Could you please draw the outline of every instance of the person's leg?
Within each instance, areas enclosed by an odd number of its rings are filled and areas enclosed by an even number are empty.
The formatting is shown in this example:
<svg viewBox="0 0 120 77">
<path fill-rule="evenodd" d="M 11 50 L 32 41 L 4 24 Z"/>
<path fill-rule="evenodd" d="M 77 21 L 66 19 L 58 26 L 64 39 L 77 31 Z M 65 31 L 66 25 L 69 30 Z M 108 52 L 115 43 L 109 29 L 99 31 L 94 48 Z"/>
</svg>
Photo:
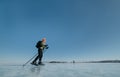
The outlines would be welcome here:
<svg viewBox="0 0 120 77">
<path fill-rule="evenodd" d="M 38 64 L 41 64 L 42 63 L 43 51 L 41 50 L 39 50 L 39 54 L 38 58 L 39 56 L 39 60 Z"/>
<path fill-rule="evenodd" d="M 31 64 L 36 64 L 37 61 L 39 57 L 39 49 L 38 51 L 38 56 L 33 60 Z"/>
<path fill-rule="evenodd" d="M 38 55 L 32 62 L 31 64 L 36 64 L 36 62 L 38 58 Z"/>
</svg>

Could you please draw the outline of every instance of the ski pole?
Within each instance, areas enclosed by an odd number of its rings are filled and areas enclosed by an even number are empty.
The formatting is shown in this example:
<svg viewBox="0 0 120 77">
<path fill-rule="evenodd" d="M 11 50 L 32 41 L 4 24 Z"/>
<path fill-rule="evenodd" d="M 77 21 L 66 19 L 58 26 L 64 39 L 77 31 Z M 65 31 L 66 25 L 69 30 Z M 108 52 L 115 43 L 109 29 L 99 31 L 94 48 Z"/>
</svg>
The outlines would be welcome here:
<svg viewBox="0 0 120 77">
<path fill-rule="evenodd" d="M 23 63 L 23 68 L 26 64 L 27 66 L 27 62 L 28 64 L 32 59 L 38 55 L 38 53 L 36 54 L 29 60 L 24 64 Z"/>
</svg>

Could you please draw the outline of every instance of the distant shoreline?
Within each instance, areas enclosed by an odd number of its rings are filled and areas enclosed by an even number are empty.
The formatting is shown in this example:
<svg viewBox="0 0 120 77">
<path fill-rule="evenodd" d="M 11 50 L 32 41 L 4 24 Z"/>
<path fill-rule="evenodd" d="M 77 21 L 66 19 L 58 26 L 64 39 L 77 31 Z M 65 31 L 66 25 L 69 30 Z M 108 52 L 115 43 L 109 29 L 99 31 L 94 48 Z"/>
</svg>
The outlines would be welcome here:
<svg viewBox="0 0 120 77">
<path fill-rule="evenodd" d="M 62 61 L 50 61 L 47 63 L 120 63 L 120 60 L 107 60 L 95 61 L 87 61 L 83 62 L 75 61 L 73 60 L 72 62 Z"/>
</svg>

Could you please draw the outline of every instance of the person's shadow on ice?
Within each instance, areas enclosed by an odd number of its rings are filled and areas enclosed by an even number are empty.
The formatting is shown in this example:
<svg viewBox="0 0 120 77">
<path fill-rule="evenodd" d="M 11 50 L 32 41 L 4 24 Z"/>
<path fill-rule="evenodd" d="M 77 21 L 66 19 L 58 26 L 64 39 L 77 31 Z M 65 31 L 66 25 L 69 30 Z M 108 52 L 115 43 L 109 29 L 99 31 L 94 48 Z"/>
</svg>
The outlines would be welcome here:
<svg viewBox="0 0 120 77">
<path fill-rule="evenodd" d="M 31 73 L 36 74 L 34 75 L 39 75 L 41 70 L 41 66 L 35 66 L 37 67 L 33 67 L 30 69 Z"/>
</svg>

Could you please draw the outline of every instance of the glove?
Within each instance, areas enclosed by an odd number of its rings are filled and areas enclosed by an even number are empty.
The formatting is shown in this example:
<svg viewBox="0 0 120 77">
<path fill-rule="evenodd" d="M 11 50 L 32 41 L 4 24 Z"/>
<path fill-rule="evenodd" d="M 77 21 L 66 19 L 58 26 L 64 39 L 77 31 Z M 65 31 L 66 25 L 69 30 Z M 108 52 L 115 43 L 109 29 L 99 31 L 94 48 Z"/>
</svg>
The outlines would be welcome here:
<svg viewBox="0 0 120 77">
<path fill-rule="evenodd" d="M 49 47 L 46 47 L 47 50 Z"/>
<path fill-rule="evenodd" d="M 49 48 L 48 45 L 45 45 L 45 48 L 48 49 Z"/>
</svg>

